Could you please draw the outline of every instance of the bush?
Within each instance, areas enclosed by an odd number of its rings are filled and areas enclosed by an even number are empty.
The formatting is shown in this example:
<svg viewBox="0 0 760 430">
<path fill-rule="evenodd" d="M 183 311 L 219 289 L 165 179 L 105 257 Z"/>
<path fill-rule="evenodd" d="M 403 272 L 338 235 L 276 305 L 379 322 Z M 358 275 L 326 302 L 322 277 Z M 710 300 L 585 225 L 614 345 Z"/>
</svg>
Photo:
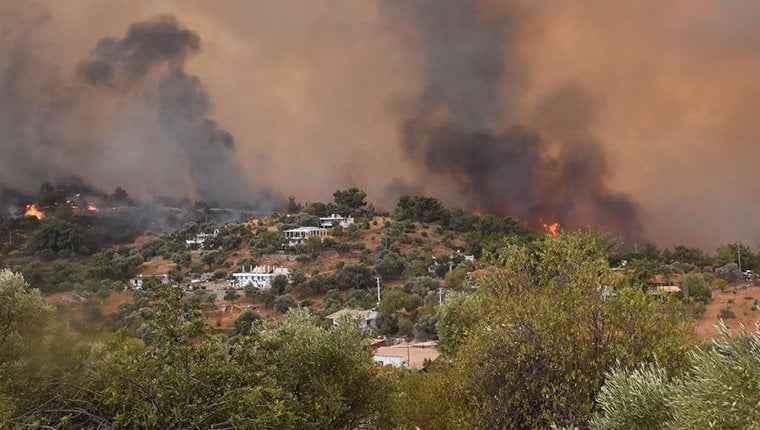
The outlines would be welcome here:
<svg viewBox="0 0 760 430">
<path fill-rule="evenodd" d="M 708 303 L 711 297 L 711 290 L 707 285 L 703 277 L 700 273 L 690 273 L 683 276 L 681 280 L 681 288 L 683 296 L 687 299 L 692 299 Z"/>
<path fill-rule="evenodd" d="M 716 340 L 708 347 L 697 349 L 690 356 L 690 365 L 686 374 L 679 378 L 671 378 L 666 370 L 655 364 L 632 370 L 617 369 L 608 374 L 603 388 L 597 399 L 601 411 L 591 420 L 589 428 L 593 430 L 642 429 L 754 429 L 760 421 L 760 410 L 756 407 L 760 401 L 760 355 L 760 334 L 748 335 L 745 331 L 733 338 L 722 323 L 718 329 L 725 338 Z"/>
<path fill-rule="evenodd" d="M 728 308 L 722 308 L 719 313 L 719 318 L 724 319 L 735 319 L 736 317 L 735 312 L 732 310 Z"/>
<path fill-rule="evenodd" d="M 398 319 L 398 335 L 408 337 L 412 336 L 414 332 L 414 323 L 409 319 L 402 317 Z"/>
<path fill-rule="evenodd" d="M 239 292 L 235 289 L 233 288 L 229 288 L 225 290 L 224 299 L 224 300 L 228 301 L 232 301 L 237 300 L 240 296 Z"/>
<path fill-rule="evenodd" d="M 394 214 L 398 220 L 411 220 L 423 223 L 429 223 L 441 221 L 444 216 L 444 206 L 440 201 L 432 197 L 416 196 L 402 196 L 398 202 Z"/>
<path fill-rule="evenodd" d="M 290 308 L 295 306 L 294 302 L 290 295 L 284 294 L 279 296 L 274 300 L 274 304 L 273 309 L 280 313 L 286 313 Z"/>
<path fill-rule="evenodd" d="M 728 282 L 732 282 L 737 280 L 742 275 L 739 271 L 738 265 L 735 263 L 729 263 L 725 265 L 716 269 L 716 276 Z"/>
<path fill-rule="evenodd" d="M 271 286 L 272 291 L 277 295 L 282 295 L 286 290 L 289 284 L 287 276 L 283 275 L 277 275 L 272 279 Z"/>
<path fill-rule="evenodd" d="M 252 331 L 254 326 L 257 321 L 261 321 L 261 316 L 254 310 L 249 308 L 242 312 L 235 322 L 234 324 L 235 332 L 238 334 L 248 334 Z"/>
<path fill-rule="evenodd" d="M 390 251 L 386 252 L 383 252 L 375 268 L 377 272 L 383 279 L 387 280 L 399 278 L 405 267 L 405 261 L 395 252 Z"/>
</svg>

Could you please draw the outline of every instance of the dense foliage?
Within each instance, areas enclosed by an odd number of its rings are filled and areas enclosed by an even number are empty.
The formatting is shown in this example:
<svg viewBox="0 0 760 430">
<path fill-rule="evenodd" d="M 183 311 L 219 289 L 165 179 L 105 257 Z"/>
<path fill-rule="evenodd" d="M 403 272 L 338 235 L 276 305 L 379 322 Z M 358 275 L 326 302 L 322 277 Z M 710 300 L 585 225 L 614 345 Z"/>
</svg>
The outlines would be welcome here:
<svg viewBox="0 0 760 430">
<path fill-rule="evenodd" d="M 2 320 L 0 374 L 0 419 L 18 426 L 66 428 L 342 428 L 391 428 L 394 423 L 390 407 L 395 384 L 393 376 L 376 367 L 363 343 L 365 334 L 350 324 L 325 331 L 307 310 L 292 311 L 276 326 L 266 329 L 252 314 L 234 337 L 212 336 L 197 308 L 181 299 L 176 289 L 160 287 L 151 294 L 154 309 L 139 332 L 141 340 L 118 334 L 98 341 L 52 332 L 56 325 L 37 291 L 29 289 L 20 276 L 7 271 L 0 274 L 0 316 Z M 63 336 L 68 336 L 68 347 L 56 346 L 57 353 L 74 347 L 79 353 L 45 355 Z"/>
<path fill-rule="evenodd" d="M 586 422 L 595 410 L 595 398 L 604 381 L 605 372 L 618 362 L 630 365 L 657 360 L 673 373 L 683 368 L 690 339 L 681 319 L 678 302 L 659 302 L 639 288 L 622 288 L 612 294 L 605 287 L 612 280 L 603 242 L 592 234 L 581 233 L 543 240 L 531 245 L 517 245 L 506 243 L 492 256 L 488 274 L 482 275 L 476 293 L 451 296 L 439 313 L 438 332 L 441 349 L 449 359 L 430 372 L 445 374 L 450 385 L 444 392 L 436 393 L 446 399 L 444 427 L 436 427 L 424 409 L 437 407 L 422 399 L 410 419 L 424 428 L 452 428 L 452 423 L 461 423 L 461 428 L 545 428 L 554 423 L 561 425 Z M 439 390 L 437 377 L 422 378 L 421 384 L 431 383 L 430 391 L 420 390 L 426 397 Z"/>
<path fill-rule="evenodd" d="M 738 336 L 732 337 L 724 325 L 720 326 L 724 338 L 690 353 L 688 371 L 681 376 L 673 377 L 658 363 L 630 368 L 621 366 L 610 373 L 598 399 L 601 409 L 600 413 L 590 421 L 591 429 L 607 430 L 641 428 L 654 429 L 716 428 L 727 429 L 755 429 L 760 422 L 760 326 L 752 336 L 744 331 Z"/>
<path fill-rule="evenodd" d="M 173 231 L 133 243 L 134 230 L 123 229 L 128 246 L 117 240 L 121 224 L 106 225 L 95 217 L 75 217 L 56 187 L 42 187 L 51 215 L 43 220 L 29 217 L 0 221 L 0 232 L 10 238 L 0 252 L 12 270 L 0 273 L 0 421 L 27 428 L 375 428 L 546 428 L 553 425 L 604 428 L 704 428 L 710 416 L 735 411 L 717 400 L 725 391 L 740 405 L 756 400 L 752 387 L 757 350 L 747 336 L 686 355 L 693 341 L 688 320 L 710 301 L 713 287 L 737 286 L 758 263 L 758 254 L 739 244 L 721 244 L 713 256 L 684 244 L 664 251 L 649 243 L 640 250 L 619 250 L 611 240 L 586 232 L 547 237 L 506 216 L 475 215 L 424 196 L 402 196 L 392 214 L 379 217 L 359 188 L 335 191 L 334 202 L 299 204 L 291 197 L 288 211 L 246 223 L 200 221 L 211 213 L 207 204 L 198 201 L 192 209 L 203 215 Z M 381 369 L 372 362 L 366 336 L 371 335 L 437 341 L 442 357 L 426 364 L 423 371 Z M 156 260 L 169 267 L 166 279 L 180 285 L 206 278 L 226 288 L 213 292 L 196 288 L 184 294 L 146 275 L 143 287 L 106 317 L 101 306 L 110 293 L 125 290 L 126 281 Z M 232 272 L 279 261 L 294 267 L 289 276 L 275 276 L 269 288 L 224 286 Z M 320 224 L 319 217 L 334 213 L 354 216 L 357 223 L 288 247 L 283 230 Z M 337 328 L 324 316 L 345 309 L 377 309 L 379 316 L 372 334 L 344 324 Z M 43 301 L 41 293 L 72 291 L 82 313 L 76 317 Z M 221 327 L 221 298 L 226 310 L 251 303 L 233 323 Z M 117 190 L 105 201 L 129 203 L 125 190 Z M 680 293 L 665 294 L 656 290 L 657 285 L 680 285 Z M 185 241 L 206 232 L 204 246 L 188 246 Z M 741 428 L 751 421 L 727 421 L 726 428 Z M 729 305 L 720 312 L 722 318 L 736 317 Z M 711 405 L 703 411 L 687 395 Z"/>
</svg>

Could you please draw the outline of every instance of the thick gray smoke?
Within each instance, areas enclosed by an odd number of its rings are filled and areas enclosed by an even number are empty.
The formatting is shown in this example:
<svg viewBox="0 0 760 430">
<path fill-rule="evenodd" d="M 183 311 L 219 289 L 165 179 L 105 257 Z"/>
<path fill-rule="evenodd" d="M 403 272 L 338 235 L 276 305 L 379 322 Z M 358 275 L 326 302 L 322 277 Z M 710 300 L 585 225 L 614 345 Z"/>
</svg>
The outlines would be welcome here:
<svg viewBox="0 0 760 430">
<path fill-rule="evenodd" d="M 157 86 L 157 111 L 158 121 L 165 134 L 162 144 L 174 146 L 186 154 L 189 162 L 189 174 L 193 179 L 201 198 L 228 203 L 249 198 L 248 190 L 234 161 L 235 143 L 230 133 L 218 127 L 216 122 L 207 118 L 210 105 L 208 96 L 197 77 L 187 75 L 183 69 L 185 59 L 188 54 L 198 51 L 201 39 L 193 32 L 183 28 L 170 16 L 162 16 L 151 20 L 133 24 L 123 39 L 106 38 L 101 40 L 93 51 L 90 59 L 79 66 L 79 72 L 84 81 L 93 86 L 102 86 L 116 90 L 127 90 L 144 79 L 154 67 L 165 65 L 167 69 Z"/>
<path fill-rule="evenodd" d="M 577 228 L 586 225 L 602 226 L 630 241 L 642 238 L 637 205 L 626 196 L 610 192 L 606 184 L 608 171 L 602 146 L 588 130 L 597 109 L 593 99 L 577 84 L 566 84 L 547 95 L 536 108 L 534 119 L 528 124 L 519 124 L 510 111 L 509 101 L 522 79 L 518 61 L 510 52 L 511 21 L 507 12 L 482 17 L 473 2 L 452 1 L 428 1 L 418 10 L 407 11 L 420 26 L 426 54 L 426 85 L 418 100 L 417 110 L 403 127 L 404 145 L 429 172 L 449 179 L 469 203 L 470 208 L 496 214 L 515 216 L 535 226 L 558 221 L 565 228 Z"/>
<path fill-rule="evenodd" d="M 174 69 L 181 69 L 187 55 L 198 51 L 200 47 L 200 38 L 191 31 L 180 27 L 172 16 L 160 16 L 149 21 L 132 24 L 124 38 L 118 39 L 110 37 L 102 39 L 93 51 L 89 60 L 81 64 L 78 71 L 88 84 L 95 85 L 114 85 L 120 81 L 126 86 L 130 86 L 144 78 L 153 67 L 162 63 L 168 63 Z"/>
<path fill-rule="evenodd" d="M 88 58 L 80 63 L 73 78 L 68 80 L 55 75 L 52 68 L 37 67 L 32 35 L 20 33 L 13 44 L 14 52 L 3 58 L 9 62 L 2 75 L 2 110 L 0 120 L 2 127 L 3 171 L 7 174 L 0 178 L 0 185 L 32 190 L 45 180 L 57 181 L 74 174 L 101 187 L 122 185 L 138 196 L 165 195 L 189 196 L 208 201 L 223 203 L 251 201 L 256 198 L 243 178 L 235 158 L 236 150 L 233 136 L 208 117 L 211 107 L 208 94 L 198 78 L 185 72 L 185 60 L 200 49 L 200 36 L 178 24 L 174 17 L 164 15 L 131 25 L 123 38 L 104 38 L 98 42 Z M 45 93 L 23 91 L 27 81 L 29 86 L 49 85 L 50 91 Z"/>
</svg>

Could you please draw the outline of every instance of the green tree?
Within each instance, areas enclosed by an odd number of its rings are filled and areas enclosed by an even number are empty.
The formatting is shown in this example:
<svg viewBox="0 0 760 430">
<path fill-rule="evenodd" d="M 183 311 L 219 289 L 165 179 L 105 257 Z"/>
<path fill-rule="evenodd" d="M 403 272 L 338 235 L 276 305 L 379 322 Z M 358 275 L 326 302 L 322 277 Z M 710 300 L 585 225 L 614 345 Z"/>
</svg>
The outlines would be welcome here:
<svg viewBox="0 0 760 430">
<path fill-rule="evenodd" d="M 425 223 L 439 222 L 444 219 L 445 213 L 444 205 L 437 199 L 431 197 L 417 196 L 409 196 L 407 195 L 400 198 L 397 204 L 394 214 L 398 220 L 412 220 Z"/>
<path fill-rule="evenodd" d="M 247 426 L 287 426 L 287 417 L 272 400 L 283 395 L 264 374 L 261 366 L 244 352 L 252 339 L 240 338 L 241 345 L 229 346 L 220 338 L 211 336 L 200 312 L 185 306 L 178 291 L 163 287 L 155 297 L 160 299 L 154 318 L 146 324 L 143 333 L 144 343 L 130 339 L 121 339 L 108 346 L 104 351 L 89 360 L 89 380 L 76 397 L 65 402 L 77 407 L 72 411 L 57 418 L 53 410 L 46 416 L 59 419 L 59 423 L 69 421 L 73 427 L 94 427 L 105 424 L 120 428 L 209 428 Z"/>
<path fill-rule="evenodd" d="M 289 196 L 288 198 L 288 202 L 286 210 L 286 213 L 291 214 L 295 214 L 299 213 L 302 209 L 303 208 L 301 204 L 297 202 L 296 198 L 293 196 Z"/>
<path fill-rule="evenodd" d="M 335 204 L 349 212 L 355 212 L 367 205 L 365 200 L 366 196 L 365 192 L 355 187 L 344 190 L 336 190 L 333 194 Z"/>
<path fill-rule="evenodd" d="M 239 317 L 235 321 L 234 326 L 236 334 L 251 334 L 254 330 L 256 326 L 257 322 L 262 321 L 261 317 L 254 309 L 248 308 L 241 313 Z"/>
<path fill-rule="evenodd" d="M 381 255 L 375 267 L 375 269 L 380 276 L 385 280 L 398 279 L 401 275 L 405 267 L 405 263 L 398 253 L 391 251 L 384 251 Z"/>
<path fill-rule="evenodd" d="M 42 224 L 41 228 L 32 236 L 31 243 L 31 248 L 35 251 L 41 251 L 48 250 L 56 253 L 60 251 L 76 252 L 79 248 L 80 244 L 80 231 L 77 225 L 70 222 L 58 219 L 46 219 Z"/>
<path fill-rule="evenodd" d="M 252 294 L 253 299 L 255 302 L 263 304 L 266 307 L 270 308 L 274 305 L 275 300 L 278 296 L 270 289 L 264 289 L 254 288 Z"/>
<path fill-rule="evenodd" d="M 305 227 L 309 226 L 314 227 L 320 227 L 320 219 L 316 216 L 305 213 L 300 213 L 294 216 L 293 216 L 290 222 L 300 227 Z"/>
<path fill-rule="evenodd" d="M 594 411 L 594 400 L 602 385 L 605 372 L 617 363 L 628 365 L 658 360 L 669 369 L 678 369 L 683 366 L 691 337 L 681 320 L 681 310 L 678 303 L 657 301 L 638 287 L 620 288 L 610 297 L 601 286 L 613 279 L 607 262 L 605 242 L 596 235 L 584 232 L 543 239 L 528 245 L 508 244 L 489 257 L 489 275 L 484 276 L 475 295 L 481 306 L 473 306 L 469 299 L 456 299 L 461 303 L 457 308 L 475 315 L 452 313 L 445 305 L 439 315 L 438 332 L 442 348 L 452 362 L 452 410 L 465 416 L 472 428 L 546 428 L 551 424 L 568 425 L 586 422 Z"/>
<path fill-rule="evenodd" d="M 481 311 L 483 307 L 482 298 L 475 294 L 469 294 L 457 291 L 453 291 L 448 293 L 443 305 L 438 308 L 437 313 L 438 317 L 436 327 L 439 340 L 438 349 L 443 353 L 449 356 L 454 356 L 459 350 L 469 336 L 476 328 L 481 319 Z"/>
<path fill-rule="evenodd" d="M 108 197 L 112 202 L 117 203 L 127 204 L 132 202 L 126 190 L 120 186 L 115 188 L 114 192 Z"/>
<path fill-rule="evenodd" d="M 287 294 L 283 294 L 278 296 L 274 299 L 273 306 L 274 310 L 280 313 L 286 313 L 290 308 L 295 306 L 295 303 L 291 296 Z"/>
<path fill-rule="evenodd" d="M 294 309 L 287 314 L 281 324 L 265 335 L 262 350 L 266 352 L 262 357 L 279 387 L 290 394 L 282 405 L 283 409 L 292 412 L 297 418 L 289 428 L 320 429 L 397 428 L 391 407 L 396 391 L 396 382 L 392 373 L 385 372 L 373 363 L 368 349 L 364 347 L 366 335 L 354 324 L 342 324 L 338 327 L 326 329 L 305 309 Z"/>
<path fill-rule="evenodd" d="M 237 300 L 240 296 L 239 292 L 234 288 L 226 288 L 224 296 L 224 300 L 231 302 Z"/>
<path fill-rule="evenodd" d="M 61 204 L 65 203 L 65 196 L 62 191 L 58 189 L 48 182 L 44 182 L 40 187 L 39 196 L 40 202 L 44 208 L 51 209 Z"/>
<path fill-rule="evenodd" d="M 212 251 L 203 252 L 200 256 L 201 262 L 207 266 L 210 271 L 215 264 L 221 264 L 224 260 L 224 253 L 218 250 L 214 250 Z"/>
<path fill-rule="evenodd" d="M 695 300 L 700 301 L 706 304 L 708 303 L 711 297 L 711 293 L 710 289 L 701 273 L 688 273 L 690 274 L 683 275 L 681 279 L 681 293 L 686 301 Z"/>
<path fill-rule="evenodd" d="M 426 276 L 428 275 L 428 271 L 429 263 L 422 259 L 416 259 L 406 264 L 405 268 L 403 273 L 405 278 L 410 278 Z"/>
<path fill-rule="evenodd" d="M 276 295 L 280 295 L 284 293 L 287 289 L 289 284 L 288 279 L 286 275 L 276 275 L 271 282 L 271 289 Z"/>
<path fill-rule="evenodd" d="M 739 263 L 739 257 L 741 257 L 741 265 L 742 271 L 747 270 L 751 270 L 757 267 L 758 260 L 758 256 L 752 252 L 748 247 L 737 243 L 731 244 L 722 244 L 717 247 L 715 253 L 715 262 L 717 266 L 724 266 L 730 263 Z"/>
<path fill-rule="evenodd" d="M 366 266 L 359 264 L 350 264 L 345 266 L 338 272 L 336 280 L 339 286 L 343 288 L 360 288 L 365 289 L 372 288 L 376 282 L 370 270 Z"/>
<path fill-rule="evenodd" d="M 683 245 L 677 245 L 672 252 L 666 249 L 663 253 L 663 259 L 667 262 L 671 262 L 676 261 L 684 263 L 692 264 L 698 267 L 703 267 L 711 263 L 711 258 L 700 249 Z"/>
<path fill-rule="evenodd" d="M 463 233 L 472 231 L 474 228 L 478 218 L 474 215 L 460 208 L 448 208 L 446 211 L 443 225 L 452 230 Z"/>
<path fill-rule="evenodd" d="M 610 372 L 598 398 L 601 411 L 590 421 L 590 428 L 609 430 L 638 428 L 675 430 L 689 428 L 754 429 L 760 422 L 760 409 L 756 408 L 760 400 L 760 328 L 752 336 L 743 331 L 738 337 L 732 337 L 722 322 L 719 328 L 724 337 L 703 348 L 697 349 L 690 354 L 690 364 L 685 375 L 673 377 L 663 366 L 652 364 L 630 368 L 621 366 Z"/>
<path fill-rule="evenodd" d="M 728 282 L 732 282 L 737 280 L 741 275 L 737 264 L 732 262 L 720 267 L 716 269 L 715 273 L 717 277 L 724 280 Z"/>
<path fill-rule="evenodd" d="M 398 312 L 403 309 L 408 312 L 414 311 L 417 308 L 422 304 L 422 299 L 418 295 L 405 292 L 402 288 L 391 288 L 385 290 L 384 295 L 382 295 L 378 310 L 381 315 L 388 317 L 395 317 Z"/>
<path fill-rule="evenodd" d="M 52 388 L 62 375 L 73 375 L 72 358 L 80 345 L 68 333 L 65 327 L 55 323 L 53 308 L 45 303 L 38 289 L 30 288 L 21 275 L 4 269 L 0 273 L 0 421 L 6 425 L 13 422 L 28 411 L 53 400 L 59 393 Z"/>
<path fill-rule="evenodd" d="M 435 291 L 439 286 L 440 282 L 439 281 L 428 276 L 418 276 L 406 280 L 404 284 L 404 290 L 409 293 L 415 294 L 424 299 L 431 291 Z"/>
</svg>

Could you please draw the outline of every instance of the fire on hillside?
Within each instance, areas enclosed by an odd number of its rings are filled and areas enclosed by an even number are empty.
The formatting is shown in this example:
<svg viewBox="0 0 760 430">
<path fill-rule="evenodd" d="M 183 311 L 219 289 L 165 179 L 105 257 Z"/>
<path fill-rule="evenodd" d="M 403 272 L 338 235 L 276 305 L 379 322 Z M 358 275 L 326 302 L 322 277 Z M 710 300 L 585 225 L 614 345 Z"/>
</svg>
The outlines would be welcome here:
<svg viewBox="0 0 760 430">
<path fill-rule="evenodd" d="M 556 237 L 559 233 L 561 227 L 559 223 L 557 222 L 551 223 L 547 223 L 542 220 L 541 219 L 541 224 L 545 231 L 552 237 Z"/>
<path fill-rule="evenodd" d="M 25 206 L 24 216 L 30 217 L 35 217 L 40 220 L 44 219 L 45 217 L 45 213 L 41 210 L 38 208 L 36 204 L 32 203 Z"/>
</svg>

